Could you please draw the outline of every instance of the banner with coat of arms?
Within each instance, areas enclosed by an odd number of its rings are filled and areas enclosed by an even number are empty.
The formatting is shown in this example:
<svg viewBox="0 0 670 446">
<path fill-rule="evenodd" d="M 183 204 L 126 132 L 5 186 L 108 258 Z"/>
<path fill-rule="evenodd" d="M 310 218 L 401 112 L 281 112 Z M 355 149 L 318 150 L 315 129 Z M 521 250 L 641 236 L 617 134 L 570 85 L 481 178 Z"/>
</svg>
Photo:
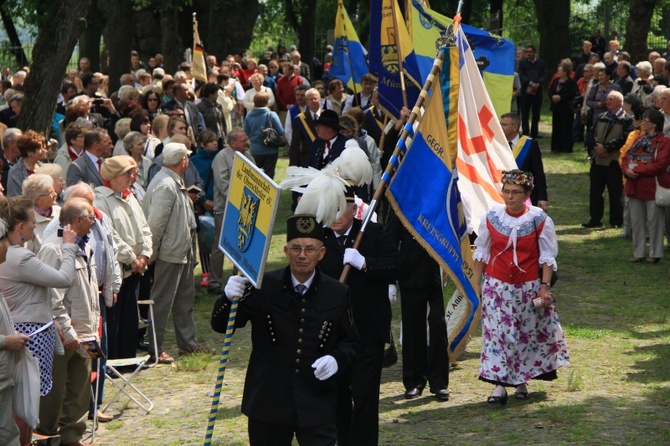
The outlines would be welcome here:
<svg viewBox="0 0 670 446">
<path fill-rule="evenodd" d="M 245 157 L 236 153 L 231 178 L 218 247 L 251 282 L 256 288 L 260 288 L 268 253 L 276 215 L 279 203 L 280 187 L 261 170 Z"/>
</svg>

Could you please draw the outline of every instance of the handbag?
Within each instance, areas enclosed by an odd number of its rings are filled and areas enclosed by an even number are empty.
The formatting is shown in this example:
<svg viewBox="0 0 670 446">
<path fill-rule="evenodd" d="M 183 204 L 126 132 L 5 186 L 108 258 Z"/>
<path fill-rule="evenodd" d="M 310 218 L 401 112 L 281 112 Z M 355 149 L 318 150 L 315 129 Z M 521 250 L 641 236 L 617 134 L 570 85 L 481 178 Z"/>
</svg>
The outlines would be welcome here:
<svg viewBox="0 0 670 446">
<path fill-rule="evenodd" d="M 655 201 L 657 206 L 662 207 L 670 207 L 670 188 L 666 188 L 660 185 L 658 181 L 658 177 L 656 177 L 656 182 Z"/>
<path fill-rule="evenodd" d="M 556 283 L 558 279 L 557 271 L 553 270 L 552 271 L 552 275 L 550 281 L 550 287 L 552 287 L 553 288 Z M 533 222 L 535 231 L 537 250 L 539 255 L 540 250 L 539 247 L 539 235 L 537 232 L 537 227 L 534 219 Z M 539 267 L 539 276 L 541 280 L 543 276 L 543 270 L 541 264 Z"/>
<path fill-rule="evenodd" d="M 384 350 L 382 368 L 386 368 L 390 367 L 398 362 L 398 355 L 394 340 L 392 332 L 390 335 L 390 345 Z"/>
<path fill-rule="evenodd" d="M 270 120 L 270 112 L 266 116 L 266 120 L 265 127 L 261 128 L 261 133 L 262 143 L 266 146 L 274 148 L 278 148 L 287 145 L 287 140 L 284 135 L 279 135 L 272 125 L 272 123 Z"/>
<path fill-rule="evenodd" d="M 17 362 L 14 375 L 13 402 L 13 407 L 16 415 L 34 429 L 37 425 L 39 413 L 40 393 L 40 373 L 38 360 L 29 349 L 24 347 Z"/>
</svg>

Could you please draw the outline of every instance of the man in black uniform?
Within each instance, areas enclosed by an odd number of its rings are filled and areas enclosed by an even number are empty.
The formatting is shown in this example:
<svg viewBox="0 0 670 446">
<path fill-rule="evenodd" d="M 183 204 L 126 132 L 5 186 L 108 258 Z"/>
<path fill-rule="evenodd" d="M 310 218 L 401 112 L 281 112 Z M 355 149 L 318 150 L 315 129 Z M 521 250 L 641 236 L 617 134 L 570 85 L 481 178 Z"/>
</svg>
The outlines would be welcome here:
<svg viewBox="0 0 670 446">
<path fill-rule="evenodd" d="M 357 336 L 351 315 L 348 287 L 319 272 L 316 266 L 326 253 L 322 242 L 323 229 L 314 216 L 304 214 L 291 216 L 287 222 L 287 245 L 283 248 L 290 264 L 287 268 L 271 271 L 264 275 L 261 289 L 247 289 L 248 280 L 242 276 L 232 276 L 224 289 L 225 295 L 217 300 L 212 315 L 211 325 L 216 332 L 225 333 L 230 307 L 229 297 L 245 296 L 240 303 L 235 324 L 238 328 L 252 322 L 252 351 L 247 371 L 241 410 L 247 417 L 250 446 L 290 446 L 294 435 L 301 446 L 335 445 L 337 434 L 335 423 L 337 399 L 337 376 L 347 371 L 356 358 Z"/>
<path fill-rule="evenodd" d="M 361 341 L 358 358 L 349 374 L 341 373 L 338 378 L 338 409 L 337 422 L 339 446 L 376 446 L 378 442 L 379 398 L 384 344 L 390 340 L 391 309 L 388 297 L 388 287 L 406 268 L 405 262 L 380 225 L 369 223 L 365 231 L 365 235 L 358 250 L 351 248 L 363 222 L 354 219 L 356 205 L 353 200 L 353 192 L 349 187 L 345 214 L 324 231 L 324 245 L 327 251 L 319 266 L 322 272 L 332 277 L 339 278 L 345 263 L 352 266 L 347 282 L 349 286 L 354 319 Z"/>
<path fill-rule="evenodd" d="M 402 352 L 403 360 L 403 381 L 406 399 L 414 399 L 421 396 L 426 385 L 429 384 L 429 391 L 440 401 L 449 401 L 449 369 L 448 338 L 445 317 L 445 307 L 442 289 L 440 268 L 438 264 L 403 226 L 394 212 L 389 215 L 388 232 L 395 244 L 399 244 L 399 249 L 409 266 L 407 275 L 399 280 L 402 318 L 403 346 Z M 429 344 L 427 340 L 426 320 L 429 327 Z"/>
</svg>

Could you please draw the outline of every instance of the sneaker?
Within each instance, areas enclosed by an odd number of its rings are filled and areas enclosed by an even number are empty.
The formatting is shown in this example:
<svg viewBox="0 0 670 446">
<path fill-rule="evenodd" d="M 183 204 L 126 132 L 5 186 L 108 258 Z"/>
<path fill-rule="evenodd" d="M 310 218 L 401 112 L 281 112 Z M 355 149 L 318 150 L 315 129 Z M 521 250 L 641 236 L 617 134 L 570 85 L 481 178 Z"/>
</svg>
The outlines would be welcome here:
<svg viewBox="0 0 670 446">
<path fill-rule="evenodd" d="M 208 285 L 208 273 L 202 273 L 202 276 L 200 282 L 200 286 L 203 287 L 207 287 Z"/>
<path fill-rule="evenodd" d="M 206 345 L 202 344 L 197 344 L 194 346 L 190 347 L 186 349 L 180 349 L 179 352 L 179 356 L 185 356 L 193 354 L 201 354 L 199 353 L 208 354 L 212 354 L 212 350 L 207 347 Z"/>
</svg>

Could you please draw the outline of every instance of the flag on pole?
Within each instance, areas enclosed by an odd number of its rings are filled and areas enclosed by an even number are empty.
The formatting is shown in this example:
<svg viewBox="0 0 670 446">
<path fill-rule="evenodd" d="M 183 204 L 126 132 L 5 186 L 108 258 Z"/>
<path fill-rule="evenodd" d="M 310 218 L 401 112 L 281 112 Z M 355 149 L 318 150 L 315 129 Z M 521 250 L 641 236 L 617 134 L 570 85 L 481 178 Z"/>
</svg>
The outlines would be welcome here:
<svg viewBox="0 0 670 446">
<path fill-rule="evenodd" d="M 423 81 L 405 23 L 396 0 L 372 0 L 370 7 L 370 52 L 369 57 L 370 73 L 377 77 L 380 108 L 395 119 L 400 118 L 400 111 L 404 104 L 401 81 L 401 67 L 405 75 L 405 89 L 408 108 L 415 104 Z"/>
<path fill-rule="evenodd" d="M 469 232 L 474 231 L 479 225 L 481 219 L 492 206 L 504 203 L 501 194 L 501 171 L 518 168 L 483 82 L 474 57 L 463 30 L 460 26 L 457 31 L 456 41 L 459 53 L 460 86 L 458 104 L 458 147 L 457 168 L 460 180 L 459 186 L 463 199 L 463 203 Z"/>
<path fill-rule="evenodd" d="M 437 78 L 431 98 L 411 144 L 391 181 L 387 194 L 390 202 L 403 224 L 437 262 L 454 283 L 462 297 L 449 304 L 448 312 L 458 307 L 458 315 L 450 331 L 448 351 L 451 359 L 456 359 L 465 347 L 477 325 L 480 315 L 479 285 L 474 279 L 474 264 L 461 199 L 459 175 L 455 167 L 455 143 L 458 117 L 444 108 L 457 109 L 459 87 L 458 66 L 458 48 L 445 49 L 442 79 Z"/>
<path fill-rule="evenodd" d="M 193 78 L 207 84 L 208 79 L 204 55 L 204 49 L 199 37 L 198 29 L 198 25 L 195 12 L 193 15 L 193 28 L 194 42 L 193 61 L 191 73 Z"/>
<path fill-rule="evenodd" d="M 343 5 L 342 0 L 338 0 L 338 7 L 336 15 L 336 21 L 334 33 L 335 41 L 333 53 L 333 58 L 329 73 L 333 77 L 342 81 L 346 86 L 355 91 L 361 91 L 361 80 L 362 76 L 368 73 L 368 66 L 365 57 L 367 52 L 361 43 Z"/>
<path fill-rule="evenodd" d="M 474 47 L 474 57 L 495 110 L 495 114 L 499 116 L 510 111 L 511 102 L 513 91 L 515 47 L 511 41 L 472 26 L 461 24 L 460 27 Z M 436 52 L 434 42 L 442 34 L 452 22 L 450 18 L 443 16 L 413 0 L 410 10 L 410 30 L 418 67 L 424 79 L 430 71 Z"/>
</svg>

